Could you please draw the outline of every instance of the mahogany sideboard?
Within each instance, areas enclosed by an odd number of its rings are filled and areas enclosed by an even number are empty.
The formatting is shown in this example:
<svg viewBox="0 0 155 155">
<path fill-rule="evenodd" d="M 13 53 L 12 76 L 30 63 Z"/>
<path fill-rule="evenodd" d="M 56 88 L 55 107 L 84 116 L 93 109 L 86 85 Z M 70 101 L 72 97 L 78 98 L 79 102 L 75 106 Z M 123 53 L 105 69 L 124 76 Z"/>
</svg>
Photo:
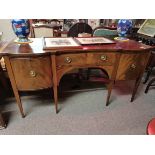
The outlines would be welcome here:
<svg viewBox="0 0 155 155">
<path fill-rule="evenodd" d="M 41 89 L 51 87 L 53 87 L 56 112 L 58 112 L 58 105 L 57 107 L 58 99 L 58 95 L 57 90 L 60 81 L 63 75 L 69 71 L 76 68 L 87 68 L 92 67 L 99 68 L 106 71 L 109 77 L 108 92 L 106 101 L 106 105 L 108 105 L 112 89 L 115 81 L 120 80 L 135 80 L 135 84 L 133 90 L 131 98 L 131 102 L 133 101 L 140 82 L 146 66 L 150 55 L 151 47 L 135 41 L 131 40 L 124 42 L 117 41 L 113 44 L 99 45 L 89 45 L 74 47 L 58 48 L 54 50 L 43 50 L 43 38 L 32 38 L 33 42 L 29 44 L 24 45 L 15 43 L 12 41 L 8 43 L 7 47 L 0 52 L 0 56 L 3 56 L 5 61 L 7 70 L 18 105 L 21 113 L 24 118 L 24 114 L 20 98 L 18 91 L 33 90 Z"/>
</svg>

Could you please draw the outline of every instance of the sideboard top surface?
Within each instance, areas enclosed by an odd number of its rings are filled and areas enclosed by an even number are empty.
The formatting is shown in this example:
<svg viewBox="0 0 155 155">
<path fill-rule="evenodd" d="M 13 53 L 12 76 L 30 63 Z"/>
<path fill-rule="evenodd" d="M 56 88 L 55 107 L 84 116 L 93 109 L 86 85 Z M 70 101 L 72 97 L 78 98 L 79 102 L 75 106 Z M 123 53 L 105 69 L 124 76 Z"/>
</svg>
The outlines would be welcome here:
<svg viewBox="0 0 155 155">
<path fill-rule="evenodd" d="M 45 50 L 43 50 L 43 38 L 30 38 L 34 41 L 32 43 L 26 44 L 18 44 L 13 41 L 13 40 L 7 43 L 7 47 L 5 42 L 5 49 L 4 47 L 3 50 L 0 50 L 0 56 L 3 56 L 9 54 L 13 54 L 26 55 L 31 54 L 29 55 L 48 53 L 54 54 L 57 53 L 63 53 L 67 52 L 71 53 L 76 52 L 81 52 L 96 51 L 100 52 L 100 51 L 104 52 L 108 51 L 115 52 L 126 52 L 124 51 L 131 52 L 137 52 L 135 51 L 142 52 L 147 51 L 153 49 L 153 47 L 137 42 L 133 40 L 124 41 L 116 41 L 116 43 L 112 44 L 93 45 L 82 45 L 75 47 L 70 47 L 60 48 L 49 50 L 51 49 Z M 0 49 L 4 44 L 4 43 L 0 43 Z"/>
</svg>

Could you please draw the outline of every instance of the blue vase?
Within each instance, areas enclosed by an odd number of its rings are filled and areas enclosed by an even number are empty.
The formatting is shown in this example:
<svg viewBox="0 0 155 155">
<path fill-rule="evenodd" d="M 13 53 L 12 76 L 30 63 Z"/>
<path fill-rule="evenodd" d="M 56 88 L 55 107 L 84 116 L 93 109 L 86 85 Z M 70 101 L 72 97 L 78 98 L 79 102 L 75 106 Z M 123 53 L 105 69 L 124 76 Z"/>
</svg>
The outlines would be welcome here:
<svg viewBox="0 0 155 155">
<path fill-rule="evenodd" d="M 126 37 L 127 35 L 127 34 L 132 27 L 132 20 L 126 19 L 121 19 L 118 21 L 117 28 L 118 36 L 121 37 Z"/>
<path fill-rule="evenodd" d="M 10 22 L 12 22 L 12 27 L 15 34 L 17 35 L 18 39 L 17 38 L 16 42 L 21 43 L 28 43 L 32 42 L 28 39 L 28 36 L 30 32 L 30 23 L 28 19 L 14 19 Z"/>
</svg>

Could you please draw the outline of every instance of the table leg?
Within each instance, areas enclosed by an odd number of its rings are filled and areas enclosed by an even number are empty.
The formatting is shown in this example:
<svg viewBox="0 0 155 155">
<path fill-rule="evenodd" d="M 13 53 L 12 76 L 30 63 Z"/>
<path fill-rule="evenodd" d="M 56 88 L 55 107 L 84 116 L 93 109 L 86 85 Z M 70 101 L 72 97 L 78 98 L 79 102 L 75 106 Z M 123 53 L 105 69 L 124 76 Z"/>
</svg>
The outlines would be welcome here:
<svg viewBox="0 0 155 155">
<path fill-rule="evenodd" d="M 53 85 L 54 97 L 54 101 L 56 113 L 58 113 L 58 87 L 57 76 L 56 67 L 56 63 L 55 58 L 56 60 L 55 56 L 51 56 L 52 66 L 53 81 Z"/>
<path fill-rule="evenodd" d="M 0 114 L 0 129 L 2 129 L 6 128 L 6 125 L 4 121 L 1 113 Z"/>
<path fill-rule="evenodd" d="M 110 105 L 109 104 L 109 101 L 113 87 L 114 83 L 114 80 L 113 80 L 109 83 L 108 88 L 108 93 L 106 102 L 106 106 Z"/>
<path fill-rule="evenodd" d="M 8 73 L 11 83 L 14 94 L 16 99 L 17 103 L 18 106 L 22 117 L 24 118 L 26 116 L 24 114 L 22 105 L 18 90 L 16 84 L 16 83 L 12 69 L 9 58 L 5 56 L 6 57 L 4 57 L 7 69 Z"/>
<path fill-rule="evenodd" d="M 134 88 L 132 94 L 131 100 L 129 101 L 133 102 L 134 99 L 138 88 L 139 87 L 142 76 L 141 76 L 137 78 L 135 82 Z"/>
<path fill-rule="evenodd" d="M 58 113 L 58 87 L 56 86 L 55 85 L 53 89 L 54 91 L 54 100 L 56 113 Z"/>
</svg>

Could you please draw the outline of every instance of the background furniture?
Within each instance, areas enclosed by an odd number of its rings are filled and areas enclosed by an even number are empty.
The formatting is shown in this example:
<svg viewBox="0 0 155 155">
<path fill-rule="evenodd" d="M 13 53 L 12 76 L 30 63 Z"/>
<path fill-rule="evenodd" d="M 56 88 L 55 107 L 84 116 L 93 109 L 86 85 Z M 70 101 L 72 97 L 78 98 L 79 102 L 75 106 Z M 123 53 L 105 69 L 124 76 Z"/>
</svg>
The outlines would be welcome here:
<svg viewBox="0 0 155 155">
<path fill-rule="evenodd" d="M 23 109 L 19 93 L 19 91 L 32 91 L 50 88 L 53 86 L 52 70 L 52 66 L 50 54 L 48 53 L 44 53 L 36 54 L 32 55 L 27 53 L 32 50 L 29 47 L 29 45 L 20 45 L 22 46 L 17 46 L 20 51 L 28 54 L 11 54 L 4 56 L 4 58 L 6 65 L 7 70 L 11 83 L 16 100 L 22 117 L 26 116 L 25 115 L 23 111 Z M 58 112 L 57 108 L 57 104 L 55 101 L 55 104 L 56 112 Z M 15 48 L 14 43 L 12 43 L 12 44 Z"/>
<path fill-rule="evenodd" d="M 112 38 L 112 39 L 117 36 L 118 36 L 118 34 L 116 28 L 114 28 L 108 27 L 110 28 L 106 27 L 102 26 L 103 27 L 98 27 L 93 30 L 93 36 L 103 36 L 108 38 Z"/>
<path fill-rule="evenodd" d="M 0 129 L 2 129 L 6 128 L 6 123 L 5 123 L 1 113 L 0 114 Z"/>
<path fill-rule="evenodd" d="M 68 37 L 78 37 L 78 34 L 83 33 L 87 33 L 92 34 L 92 30 L 91 26 L 90 26 L 86 23 L 78 23 L 74 24 L 69 30 L 68 33 Z"/>
<path fill-rule="evenodd" d="M 146 92 L 147 94 L 150 87 L 151 86 L 155 86 L 154 81 L 155 83 L 155 78 L 152 78 L 147 85 L 145 90 L 145 94 Z"/>
<path fill-rule="evenodd" d="M 155 135 L 155 118 L 154 118 L 148 123 L 147 130 L 147 134 L 150 135 Z"/>
<path fill-rule="evenodd" d="M 152 51 L 151 54 L 147 67 L 146 72 L 147 72 L 145 80 L 144 79 L 144 84 L 148 81 L 150 76 L 152 72 L 154 67 L 155 67 L 155 51 Z"/>
<path fill-rule="evenodd" d="M 132 102 L 135 96 L 143 74 L 149 58 L 150 54 L 151 47 L 137 42 L 130 39 L 128 42 L 116 42 L 115 44 L 103 45 L 77 46 L 78 47 L 59 48 L 52 50 L 43 50 L 42 44 L 43 40 L 40 38 L 34 38 L 32 43 L 28 45 L 20 46 L 12 42 L 2 51 L 1 50 L 0 55 L 4 57 L 11 82 L 22 116 L 24 116 L 23 110 L 21 104 L 20 98 L 19 97 L 18 90 L 32 90 L 40 88 L 45 88 L 53 86 L 54 92 L 54 97 L 56 109 L 57 112 L 57 108 L 58 92 L 57 88 L 63 75 L 72 70 L 76 68 L 85 68 L 94 67 L 102 69 L 106 71 L 109 77 L 108 89 L 108 93 L 106 103 L 108 106 L 110 98 L 112 89 L 115 81 L 120 80 L 134 80 L 135 82 L 132 94 L 131 101 Z M 37 54 L 49 54 L 45 59 L 41 57 L 40 59 Z M 26 59 L 22 56 L 27 56 Z M 48 58 L 50 54 L 51 58 Z M 42 74 L 42 77 L 38 76 Z M 21 60 L 20 57 L 23 57 Z"/>
<path fill-rule="evenodd" d="M 33 38 L 48 37 L 54 37 L 52 36 L 56 37 L 55 30 L 60 30 L 62 28 L 61 21 L 57 20 L 58 19 L 55 19 L 51 20 L 38 20 L 34 22 L 33 20 L 30 20 L 31 22 L 30 21 L 31 25 L 31 37 Z M 42 21 L 44 22 L 39 22 Z"/>
<path fill-rule="evenodd" d="M 0 99 L 2 99 L 8 95 L 7 92 L 8 94 L 9 87 L 6 74 L 5 75 L 6 71 L 5 64 L 4 65 L 4 60 L 0 55 Z M 7 42 L 3 41 L 1 41 L 0 44 L 0 52 L 4 50 L 3 49 L 9 44 Z"/>
<path fill-rule="evenodd" d="M 67 37 L 68 31 L 60 30 L 54 30 L 53 32 L 53 36 L 58 37 Z"/>
<path fill-rule="evenodd" d="M 7 95 L 9 88 L 8 82 L 5 75 L 4 71 L 1 66 L 0 64 L 0 100 L 7 96 Z"/>
<path fill-rule="evenodd" d="M 153 69 L 155 66 L 155 52 L 153 51 L 152 50 L 151 54 L 147 67 L 147 71 L 146 69 L 147 72 L 146 77 L 143 83 L 145 84 L 149 79 L 149 78 L 152 73 Z M 147 85 L 145 90 L 145 94 L 146 92 L 147 94 L 150 87 L 151 86 L 155 86 L 154 82 L 155 84 L 155 78 L 152 78 Z"/>
</svg>

